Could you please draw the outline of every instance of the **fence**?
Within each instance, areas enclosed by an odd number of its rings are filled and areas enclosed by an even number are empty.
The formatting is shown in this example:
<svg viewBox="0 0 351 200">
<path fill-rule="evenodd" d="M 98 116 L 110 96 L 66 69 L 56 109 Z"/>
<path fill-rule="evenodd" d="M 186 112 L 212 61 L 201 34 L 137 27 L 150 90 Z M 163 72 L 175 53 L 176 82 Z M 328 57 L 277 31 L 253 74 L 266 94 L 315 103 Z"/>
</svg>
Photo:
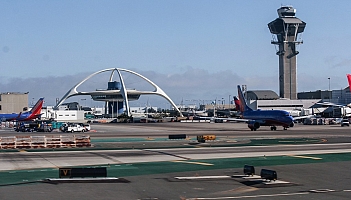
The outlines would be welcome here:
<svg viewBox="0 0 351 200">
<path fill-rule="evenodd" d="M 0 137 L 0 149 L 19 149 L 40 148 L 52 148 L 75 147 L 90 147 L 91 143 L 90 136 L 82 135 L 52 135 L 48 136 L 12 136 Z"/>
</svg>

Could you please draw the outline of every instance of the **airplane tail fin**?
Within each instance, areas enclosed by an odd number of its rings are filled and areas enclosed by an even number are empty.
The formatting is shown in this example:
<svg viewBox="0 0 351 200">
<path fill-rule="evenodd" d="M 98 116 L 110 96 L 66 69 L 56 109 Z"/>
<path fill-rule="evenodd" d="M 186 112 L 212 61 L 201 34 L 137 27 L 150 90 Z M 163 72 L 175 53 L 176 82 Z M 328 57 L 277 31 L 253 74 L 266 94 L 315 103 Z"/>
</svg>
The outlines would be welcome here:
<svg viewBox="0 0 351 200">
<path fill-rule="evenodd" d="M 238 90 L 238 95 L 240 103 L 239 106 L 240 104 L 240 112 L 242 112 L 242 113 L 246 111 L 251 111 L 253 110 L 249 107 L 248 106 L 245 99 L 241 89 L 240 86 L 240 85 L 237 86 Z"/>
<path fill-rule="evenodd" d="M 347 77 L 349 85 L 350 93 L 351 91 L 351 74 L 347 74 Z"/>
<path fill-rule="evenodd" d="M 234 101 L 236 110 L 239 111 L 240 111 L 240 101 L 235 95 L 234 97 Z"/>
<path fill-rule="evenodd" d="M 39 116 L 41 113 L 42 106 L 44 101 L 44 98 L 40 98 L 31 110 L 29 111 L 31 115 L 29 116 L 34 117 Z"/>
</svg>

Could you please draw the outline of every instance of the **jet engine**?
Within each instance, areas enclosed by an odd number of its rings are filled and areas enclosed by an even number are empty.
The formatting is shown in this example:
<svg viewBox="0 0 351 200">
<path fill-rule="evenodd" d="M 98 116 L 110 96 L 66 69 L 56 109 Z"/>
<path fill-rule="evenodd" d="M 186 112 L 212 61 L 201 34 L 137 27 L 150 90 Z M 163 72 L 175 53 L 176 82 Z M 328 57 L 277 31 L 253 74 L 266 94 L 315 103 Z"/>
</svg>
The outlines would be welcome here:
<svg viewBox="0 0 351 200">
<path fill-rule="evenodd" d="M 252 130 L 256 130 L 256 129 L 260 128 L 260 126 L 259 122 L 255 121 L 249 121 L 248 123 L 248 127 Z"/>
<path fill-rule="evenodd" d="M 294 122 L 291 122 L 292 123 L 288 126 L 293 127 L 294 127 Z"/>
</svg>

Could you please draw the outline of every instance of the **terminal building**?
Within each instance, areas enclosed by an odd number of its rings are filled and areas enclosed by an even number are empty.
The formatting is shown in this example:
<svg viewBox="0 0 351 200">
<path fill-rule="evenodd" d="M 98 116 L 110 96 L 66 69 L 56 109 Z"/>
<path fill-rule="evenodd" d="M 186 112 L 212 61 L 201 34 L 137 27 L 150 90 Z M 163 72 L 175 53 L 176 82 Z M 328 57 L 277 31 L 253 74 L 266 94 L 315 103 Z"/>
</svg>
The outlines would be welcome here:
<svg viewBox="0 0 351 200">
<path fill-rule="evenodd" d="M 349 104 L 351 103 L 351 96 L 350 87 L 346 87 L 346 88 L 338 90 L 319 90 L 315 91 L 305 92 L 298 93 L 298 98 L 301 99 L 322 99 L 324 103 L 325 102 L 328 102 L 336 104 L 344 105 Z"/>
<path fill-rule="evenodd" d="M 299 116 L 315 114 L 331 117 L 341 117 L 340 111 L 336 110 L 345 109 L 349 108 L 342 108 L 342 106 L 350 106 L 351 100 L 351 93 L 349 87 L 338 90 L 323 91 L 321 90 L 306 92 L 301 92 L 297 94 L 298 99 L 294 99 L 282 98 L 277 95 L 274 91 L 268 90 L 252 90 L 244 92 L 244 95 L 250 108 L 255 110 L 259 109 L 264 110 L 285 110 L 289 112 L 293 117 Z M 235 106 L 232 101 L 231 103 L 226 105 L 220 104 L 214 105 L 210 104 L 205 106 L 206 110 L 208 111 L 210 116 L 212 116 L 215 108 L 217 115 L 232 115 L 236 115 L 232 112 Z M 247 88 L 244 85 L 243 88 Z"/>
<path fill-rule="evenodd" d="M 29 110 L 28 109 L 28 92 L 24 93 L 14 92 L 8 92 L 4 93 L 0 93 L 0 113 L 18 113 Z"/>
<path fill-rule="evenodd" d="M 264 110 L 285 110 L 289 112 L 292 116 L 296 116 L 307 115 L 311 114 L 309 110 L 314 104 L 321 101 L 322 100 L 318 98 L 310 99 L 294 99 L 280 98 L 274 91 L 268 90 L 253 90 L 251 91 L 247 91 L 245 94 L 247 101 L 248 102 L 250 107 L 255 110 L 259 109 Z"/>
</svg>

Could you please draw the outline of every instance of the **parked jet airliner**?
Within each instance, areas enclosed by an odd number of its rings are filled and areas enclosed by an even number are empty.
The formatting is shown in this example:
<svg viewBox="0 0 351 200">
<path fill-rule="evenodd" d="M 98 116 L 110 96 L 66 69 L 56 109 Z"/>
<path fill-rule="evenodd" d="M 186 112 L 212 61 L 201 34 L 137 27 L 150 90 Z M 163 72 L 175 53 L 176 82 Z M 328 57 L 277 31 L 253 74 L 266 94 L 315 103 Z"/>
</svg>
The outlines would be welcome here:
<svg viewBox="0 0 351 200">
<path fill-rule="evenodd" d="M 41 115 L 41 111 L 44 100 L 44 98 L 40 98 L 38 101 L 30 111 L 22 113 L 23 112 L 18 113 L 6 114 L 0 114 L 0 120 L 3 121 L 27 121 L 36 119 L 40 117 Z"/>
</svg>

